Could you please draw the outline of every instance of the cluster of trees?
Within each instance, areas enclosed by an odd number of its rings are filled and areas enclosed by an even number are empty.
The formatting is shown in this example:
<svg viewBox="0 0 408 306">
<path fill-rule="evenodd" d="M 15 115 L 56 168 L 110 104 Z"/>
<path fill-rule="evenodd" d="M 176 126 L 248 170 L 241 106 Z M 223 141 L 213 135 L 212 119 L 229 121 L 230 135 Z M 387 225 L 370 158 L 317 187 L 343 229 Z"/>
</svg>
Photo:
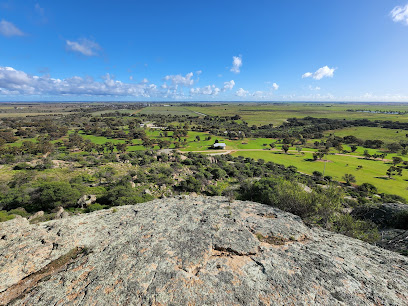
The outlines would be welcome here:
<svg viewBox="0 0 408 306">
<path fill-rule="evenodd" d="M 408 114 L 408 111 L 404 111 L 388 110 L 380 110 L 362 109 L 348 109 L 345 111 L 350 112 L 367 112 L 372 113 L 389 114 L 394 114 L 401 115 Z"/>
</svg>

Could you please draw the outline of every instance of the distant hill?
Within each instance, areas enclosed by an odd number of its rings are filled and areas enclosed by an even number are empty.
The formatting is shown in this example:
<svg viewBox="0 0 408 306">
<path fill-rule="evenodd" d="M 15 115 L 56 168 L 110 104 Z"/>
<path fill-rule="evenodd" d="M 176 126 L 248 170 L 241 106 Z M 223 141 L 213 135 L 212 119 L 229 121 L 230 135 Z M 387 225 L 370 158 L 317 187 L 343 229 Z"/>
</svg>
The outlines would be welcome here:
<svg viewBox="0 0 408 306">
<path fill-rule="evenodd" d="M 17 218 L 0 224 L 0 304 L 50 305 L 63 303 L 75 305 L 133 305 L 137 304 L 158 305 L 269 305 L 273 304 L 332 305 L 404 305 L 408 304 L 408 259 L 397 254 L 348 237 L 315 228 L 309 228 L 296 216 L 265 205 L 252 202 L 235 201 L 231 203 L 224 197 L 186 197 L 167 198 L 130 206 L 124 206 L 32 225 L 25 218 Z"/>
</svg>

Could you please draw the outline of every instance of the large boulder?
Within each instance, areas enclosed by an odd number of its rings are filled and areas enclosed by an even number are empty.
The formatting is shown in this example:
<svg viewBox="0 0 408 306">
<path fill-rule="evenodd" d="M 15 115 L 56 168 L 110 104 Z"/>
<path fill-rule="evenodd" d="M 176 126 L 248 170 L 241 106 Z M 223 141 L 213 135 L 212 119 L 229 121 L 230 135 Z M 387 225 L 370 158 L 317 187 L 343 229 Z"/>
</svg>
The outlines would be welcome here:
<svg viewBox="0 0 408 306">
<path fill-rule="evenodd" d="M 296 216 L 265 205 L 249 202 L 235 201 L 231 203 L 224 197 L 199 197 L 170 198 L 65 218 L 32 225 L 24 218 L 0 223 L 0 302 L 21 305 L 51 305 L 55 304 L 82 305 L 171 305 L 288 305 L 408 305 L 408 258 L 355 239 L 322 230 L 309 228 Z"/>
<path fill-rule="evenodd" d="M 95 195 L 84 195 L 77 201 L 77 205 L 82 208 L 86 207 L 90 205 L 95 202 L 96 202 L 96 198 L 97 199 Z"/>
<path fill-rule="evenodd" d="M 44 211 L 39 211 L 33 214 L 33 215 L 29 217 L 29 220 L 31 220 L 42 217 L 43 215 L 44 217 Z"/>
</svg>

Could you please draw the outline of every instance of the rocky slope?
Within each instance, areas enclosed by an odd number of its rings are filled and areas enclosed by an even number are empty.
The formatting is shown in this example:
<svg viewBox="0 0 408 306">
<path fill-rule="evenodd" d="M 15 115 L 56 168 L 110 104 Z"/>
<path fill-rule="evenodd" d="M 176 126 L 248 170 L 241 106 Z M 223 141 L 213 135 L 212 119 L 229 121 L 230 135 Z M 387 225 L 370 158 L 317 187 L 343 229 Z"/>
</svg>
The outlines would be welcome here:
<svg viewBox="0 0 408 306">
<path fill-rule="evenodd" d="M 56 220 L 38 224 L 31 224 L 22 218 L 0 223 L 0 301 L 4 304 L 44 305 L 65 304 L 125 305 L 140 304 L 167 305 L 257 305 L 284 304 L 309 305 L 313 304 L 336 305 L 408 305 L 408 259 L 395 253 L 343 236 L 305 226 L 298 217 L 261 204 L 237 201 L 230 203 L 223 197 L 181 197 L 155 201 Z"/>
</svg>

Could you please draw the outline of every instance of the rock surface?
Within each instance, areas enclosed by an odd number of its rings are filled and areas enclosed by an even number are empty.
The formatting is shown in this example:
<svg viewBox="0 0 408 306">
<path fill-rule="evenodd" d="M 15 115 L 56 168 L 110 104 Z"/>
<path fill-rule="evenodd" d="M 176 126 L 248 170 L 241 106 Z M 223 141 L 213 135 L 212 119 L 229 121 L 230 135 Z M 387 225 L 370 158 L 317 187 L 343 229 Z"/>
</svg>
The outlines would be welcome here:
<svg viewBox="0 0 408 306">
<path fill-rule="evenodd" d="M 408 259 L 395 253 L 343 236 L 305 226 L 299 217 L 262 204 L 237 201 L 230 203 L 224 197 L 179 197 L 159 200 L 50 221 L 31 225 L 24 217 L 0 223 L 0 301 L 5 304 L 44 305 L 64 304 L 126 305 L 142 304 L 167 305 L 313 305 L 408 305 Z"/>
</svg>

